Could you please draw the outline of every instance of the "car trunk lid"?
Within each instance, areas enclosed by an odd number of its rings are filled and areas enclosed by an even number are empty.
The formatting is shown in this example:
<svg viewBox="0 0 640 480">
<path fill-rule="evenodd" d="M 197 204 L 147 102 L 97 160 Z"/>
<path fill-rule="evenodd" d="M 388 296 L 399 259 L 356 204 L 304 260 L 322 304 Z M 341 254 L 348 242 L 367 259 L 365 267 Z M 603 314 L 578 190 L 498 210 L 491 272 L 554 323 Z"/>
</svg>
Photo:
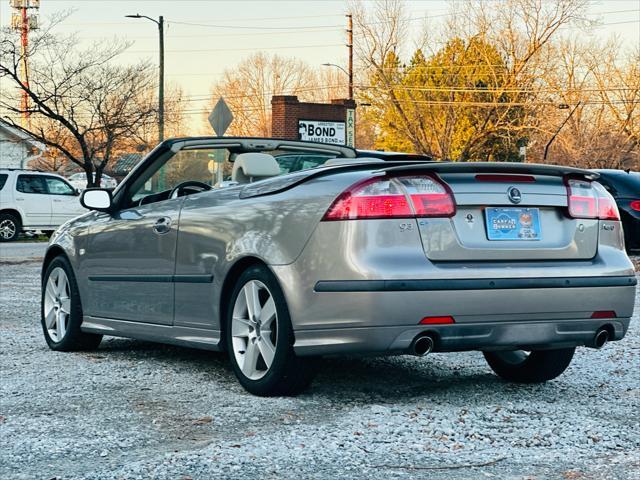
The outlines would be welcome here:
<svg viewBox="0 0 640 480">
<path fill-rule="evenodd" d="M 581 260 L 593 258 L 597 252 L 599 220 L 572 218 L 567 214 L 568 200 L 566 181 L 568 177 L 589 180 L 593 178 L 593 172 L 542 165 L 522 165 L 483 163 L 453 164 L 429 164 L 429 173 L 435 173 L 450 188 L 456 204 L 456 214 L 448 218 L 416 218 L 426 256 L 433 261 L 496 261 Z"/>
</svg>

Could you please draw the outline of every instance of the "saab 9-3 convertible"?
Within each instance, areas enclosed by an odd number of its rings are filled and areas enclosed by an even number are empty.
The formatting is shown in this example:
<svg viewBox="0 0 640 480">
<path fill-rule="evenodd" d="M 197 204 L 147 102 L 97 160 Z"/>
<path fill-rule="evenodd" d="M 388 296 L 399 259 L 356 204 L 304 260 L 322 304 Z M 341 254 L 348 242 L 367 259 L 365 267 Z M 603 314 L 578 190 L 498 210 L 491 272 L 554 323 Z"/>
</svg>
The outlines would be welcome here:
<svg viewBox="0 0 640 480">
<path fill-rule="evenodd" d="M 624 237 L 616 205 L 610 194 L 597 182 L 598 173 L 567 167 L 529 164 L 432 162 L 393 156 L 383 160 L 342 146 L 273 139 L 205 138 L 175 138 L 159 144 L 114 190 L 85 189 L 80 202 L 91 211 L 63 225 L 52 237 L 42 268 L 42 327 L 49 347 L 62 351 L 97 348 L 103 335 L 121 336 L 227 352 L 236 375 L 247 391 L 260 395 L 296 394 L 310 384 L 318 356 L 348 354 L 427 354 L 431 352 L 481 351 L 496 375 L 513 382 L 542 382 L 555 378 L 567 368 L 578 346 L 598 348 L 624 337 L 633 313 L 636 279 L 633 266 L 624 249 Z M 292 157 L 300 168 L 291 172 Z"/>
</svg>

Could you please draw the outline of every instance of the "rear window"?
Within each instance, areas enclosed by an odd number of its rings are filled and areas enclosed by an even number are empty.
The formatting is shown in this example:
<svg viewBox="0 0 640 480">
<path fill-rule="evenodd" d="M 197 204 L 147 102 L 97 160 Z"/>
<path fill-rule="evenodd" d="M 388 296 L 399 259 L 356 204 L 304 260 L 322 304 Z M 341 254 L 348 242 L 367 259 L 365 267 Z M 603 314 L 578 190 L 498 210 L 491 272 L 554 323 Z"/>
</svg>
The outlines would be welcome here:
<svg viewBox="0 0 640 480">
<path fill-rule="evenodd" d="M 8 174 L 0 174 L 0 190 L 2 190 L 8 178 Z"/>
<path fill-rule="evenodd" d="M 640 196 L 640 172 L 631 172 L 629 173 L 624 173 L 609 175 L 603 175 L 603 179 L 614 188 L 618 195 L 631 196 L 635 197 Z"/>
<path fill-rule="evenodd" d="M 19 175 L 17 182 L 16 188 L 18 192 L 32 194 L 47 194 L 48 192 L 44 180 L 42 176 L 30 175 Z"/>
</svg>

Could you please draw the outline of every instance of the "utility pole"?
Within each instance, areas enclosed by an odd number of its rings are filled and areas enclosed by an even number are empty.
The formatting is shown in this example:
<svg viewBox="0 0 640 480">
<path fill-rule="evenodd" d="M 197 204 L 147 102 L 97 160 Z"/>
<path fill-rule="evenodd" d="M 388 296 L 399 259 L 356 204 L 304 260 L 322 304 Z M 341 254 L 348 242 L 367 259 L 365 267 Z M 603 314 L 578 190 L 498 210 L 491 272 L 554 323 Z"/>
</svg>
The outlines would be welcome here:
<svg viewBox="0 0 640 480">
<path fill-rule="evenodd" d="M 578 108 L 582 104 L 579 100 L 561 124 L 557 130 L 552 136 L 545 146 L 543 156 L 543 160 L 546 161 L 551 144 L 553 143 L 557 136 L 565 125 L 573 115 Z M 558 107 L 559 109 L 564 110 L 568 109 L 570 107 L 566 104 L 560 104 Z"/>
<path fill-rule="evenodd" d="M 353 23 L 352 14 L 347 14 L 347 31 L 348 45 L 347 43 L 348 51 L 348 97 L 351 101 L 354 98 L 353 93 Z"/>
<path fill-rule="evenodd" d="M 158 26 L 159 30 L 159 142 L 164 141 L 164 21 L 163 16 L 159 16 Z"/>
<path fill-rule="evenodd" d="M 138 19 L 142 18 L 147 19 L 153 22 L 158 26 L 159 36 L 159 79 L 158 96 L 159 105 L 158 110 L 159 114 L 158 123 L 158 134 L 159 142 L 164 141 L 164 20 L 163 16 L 159 16 L 158 20 L 144 15 L 137 14 L 133 15 L 125 15 L 126 18 L 133 18 Z"/>
<path fill-rule="evenodd" d="M 38 28 L 38 23 L 37 10 L 40 6 L 40 0 L 11 0 L 10 4 L 14 11 L 11 22 L 13 30 L 20 32 L 21 42 L 21 57 L 20 61 L 21 65 L 22 81 L 24 87 L 21 92 L 21 109 L 22 113 L 21 124 L 22 128 L 30 130 L 31 126 L 29 109 L 30 105 L 28 92 L 29 86 L 28 50 L 29 42 L 28 36 L 30 31 Z M 35 14 L 29 14 L 30 9 L 36 10 Z"/>
</svg>

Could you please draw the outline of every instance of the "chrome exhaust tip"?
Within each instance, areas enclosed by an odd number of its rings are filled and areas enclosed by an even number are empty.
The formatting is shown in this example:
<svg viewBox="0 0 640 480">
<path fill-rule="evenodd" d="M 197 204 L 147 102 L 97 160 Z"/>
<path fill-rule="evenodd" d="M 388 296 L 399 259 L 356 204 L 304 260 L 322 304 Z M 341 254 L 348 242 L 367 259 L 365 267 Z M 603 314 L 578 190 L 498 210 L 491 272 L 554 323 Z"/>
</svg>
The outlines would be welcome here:
<svg viewBox="0 0 640 480">
<path fill-rule="evenodd" d="M 597 349 L 603 348 L 609 340 L 609 331 L 605 328 L 601 328 L 601 329 L 597 331 L 595 337 L 594 335 L 593 343 L 593 347 Z"/>
<path fill-rule="evenodd" d="M 431 335 L 427 334 L 419 334 L 413 341 L 411 347 L 411 353 L 416 356 L 423 357 L 429 354 L 433 349 L 435 343 Z"/>
</svg>

